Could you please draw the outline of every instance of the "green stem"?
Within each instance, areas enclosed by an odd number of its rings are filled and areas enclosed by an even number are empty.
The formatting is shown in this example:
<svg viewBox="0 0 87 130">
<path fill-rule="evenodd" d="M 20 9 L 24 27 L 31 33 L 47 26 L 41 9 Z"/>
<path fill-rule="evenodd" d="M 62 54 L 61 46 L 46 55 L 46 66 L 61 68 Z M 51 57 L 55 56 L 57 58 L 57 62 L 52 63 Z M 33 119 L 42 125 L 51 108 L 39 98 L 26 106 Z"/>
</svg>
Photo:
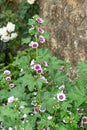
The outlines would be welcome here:
<svg viewBox="0 0 87 130">
<path fill-rule="evenodd" d="M 38 91 L 38 102 L 40 105 L 41 101 L 41 97 L 40 94 L 41 96 L 40 90 L 39 88 Z"/>
<path fill-rule="evenodd" d="M 38 48 L 36 48 L 36 62 L 38 59 Z"/>
</svg>

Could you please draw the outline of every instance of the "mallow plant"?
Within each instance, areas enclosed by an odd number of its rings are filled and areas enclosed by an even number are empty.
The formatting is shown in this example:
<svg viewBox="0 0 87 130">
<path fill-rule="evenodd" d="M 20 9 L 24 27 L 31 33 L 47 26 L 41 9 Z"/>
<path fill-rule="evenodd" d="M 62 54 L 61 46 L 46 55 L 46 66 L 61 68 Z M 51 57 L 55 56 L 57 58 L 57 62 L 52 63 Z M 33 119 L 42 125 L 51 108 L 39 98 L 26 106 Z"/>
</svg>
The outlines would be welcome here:
<svg viewBox="0 0 87 130">
<path fill-rule="evenodd" d="M 34 15 L 31 20 L 30 18 L 28 21 L 28 27 L 29 37 L 23 38 L 22 39 L 21 43 L 26 45 L 26 49 L 22 50 L 24 51 L 19 51 L 17 55 L 14 59 L 14 61 L 7 66 L 1 68 L 0 73 L 0 129 L 5 130 L 86 130 L 87 128 L 87 108 L 86 110 L 87 102 L 87 82 L 86 75 L 87 77 L 87 71 L 86 67 L 87 63 L 79 64 L 78 71 L 78 76 L 72 82 L 70 79 L 68 72 L 70 68 L 70 65 L 64 61 L 60 60 L 53 56 L 49 50 L 43 47 L 46 43 L 47 38 L 49 38 L 49 33 L 47 33 L 44 29 L 45 24 L 45 20 L 44 20 L 37 15 Z M 82 64 L 85 69 L 85 70 L 81 68 Z M 86 74 L 84 74 L 84 70 L 85 72 Z"/>
</svg>

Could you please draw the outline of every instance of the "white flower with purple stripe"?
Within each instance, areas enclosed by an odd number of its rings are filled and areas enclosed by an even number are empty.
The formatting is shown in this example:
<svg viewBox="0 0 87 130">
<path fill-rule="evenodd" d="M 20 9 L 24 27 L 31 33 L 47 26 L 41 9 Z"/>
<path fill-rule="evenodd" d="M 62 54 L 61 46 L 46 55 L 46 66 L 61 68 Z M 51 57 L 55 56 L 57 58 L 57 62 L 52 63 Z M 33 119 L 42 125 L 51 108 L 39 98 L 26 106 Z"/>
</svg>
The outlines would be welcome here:
<svg viewBox="0 0 87 130">
<path fill-rule="evenodd" d="M 33 48 L 38 48 L 38 46 L 39 46 L 37 42 L 32 42 L 34 41 L 30 42 L 29 46 Z"/>
<path fill-rule="evenodd" d="M 10 88 L 14 88 L 15 85 L 12 83 L 10 84 L 9 85 Z"/>
<path fill-rule="evenodd" d="M 49 64 L 45 61 L 43 61 L 42 63 L 46 68 L 48 65 Z"/>
<path fill-rule="evenodd" d="M 43 19 L 41 18 L 36 18 L 36 21 L 39 23 L 43 23 Z"/>
<path fill-rule="evenodd" d="M 39 38 L 40 42 L 43 43 L 45 42 L 45 40 L 44 36 L 40 35 Z"/>
<path fill-rule="evenodd" d="M 77 108 L 77 111 L 79 115 L 82 115 L 83 113 L 83 109 Z"/>
<path fill-rule="evenodd" d="M 38 74 L 42 74 L 43 72 L 42 67 L 39 71 L 38 69 L 37 72 Z"/>
<path fill-rule="evenodd" d="M 87 124 L 87 116 L 83 116 L 82 119 L 84 124 Z"/>
<path fill-rule="evenodd" d="M 35 66 L 34 64 L 34 70 L 38 71 L 39 70 L 41 69 L 41 65 L 40 64 L 36 64 Z"/>
<path fill-rule="evenodd" d="M 11 73 L 9 70 L 5 70 L 3 74 L 8 75 Z"/>
<path fill-rule="evenodd" d="M 8 81 L 11 81 L 11 77 L 6 77 L 7 82 Z"/>
<path fill-rule="evenodd" d="M 57 96 L 58 101 L 64 101 L 66 99 L 66 95 L 62 92 L 60 93 L 58 93 Z"/>
<path fill-rule="evenodd" d="M 44 30 L 42 28 L 38 27 L 38 32 L 42 34 L 44 33 Z"/>
<path fill-rule="evenodd" d="M 39 109 L 40 108 L 36 107 L 34 109 L 34 114 L 38 114 L 39 113 Z"/>
</svg>

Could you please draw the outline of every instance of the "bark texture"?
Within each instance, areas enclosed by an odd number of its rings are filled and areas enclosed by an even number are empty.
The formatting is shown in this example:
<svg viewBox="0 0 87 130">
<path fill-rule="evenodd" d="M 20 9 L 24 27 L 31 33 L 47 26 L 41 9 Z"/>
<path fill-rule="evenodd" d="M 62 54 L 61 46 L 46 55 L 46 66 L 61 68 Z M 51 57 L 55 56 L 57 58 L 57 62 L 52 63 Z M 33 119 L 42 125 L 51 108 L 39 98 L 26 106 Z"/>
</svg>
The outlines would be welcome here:
<svg viewBox="0 0 87 130">
<path fill-rule="evenodd" d="M 57 57 L 65 60 L 73 64 L 76 64 L 77 62 L 87 60 L 87 0 L 39 0 L 40 8 L 40 16 L 43 18 L 47 19 L 48 21 L 46 28 L 46 30 L 50 32 L 51 34 L 50 38 L 47 42 L 47 44 L 48 46 Z"/>
</svg>

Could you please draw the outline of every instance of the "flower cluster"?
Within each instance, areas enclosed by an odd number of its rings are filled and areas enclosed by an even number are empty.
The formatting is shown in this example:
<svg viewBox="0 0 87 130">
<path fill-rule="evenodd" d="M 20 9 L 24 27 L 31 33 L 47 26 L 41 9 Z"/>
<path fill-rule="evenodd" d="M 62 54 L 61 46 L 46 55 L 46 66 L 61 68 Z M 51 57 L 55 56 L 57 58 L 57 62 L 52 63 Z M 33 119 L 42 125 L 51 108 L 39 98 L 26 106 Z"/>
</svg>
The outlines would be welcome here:
<svg viewBox="0 0 87 130">
<path fill-rule="evenodd" d="M 1 29 L 0 27 L 0 32 L 1 40 L 4 42 L 9 42 L 7 41 L 12 40 L 16 38 L 17 37 L 17 33 L 15 31 L 15 24 L 14 24 L 10 22 L 9 21 L 5 27 L 4 25 Z"/>
<path fill-rule="evenodd" d="M 36 29 L 38 35 L 36 37 L 39 39 L 37 41 L 39 42 L 33 41 L 32 40 L 29 44 L 30 47 L 34 48 L 38 48 L 39 47 L 39 43 L 44 43 L 46 41 L 44 35 L 43 35 L 45 31 L 38 25 L 38 27 L 34 27 L 34 25 L 32 25 L 32 26 L 29 30 L 31 31 L 32 30 L 36 31 L 34 30 Z M 41 18 L 36 18 L 36 22 L 40 24 L 43 23 L 43 19 Z"/>
<path fill-rule="evenodd" d="M 65 87 L 66 86 L 62 85 L 59 87 L 59 91 L 60 90 L 62 91 L 58 93 L 57 96 L 58 101 L 64 101 L 66 98 L 66 96 L 63 92 L 63 91 Z"/>
<path fill-rule="evenodd" d="M 83 127 L 84 124 L 87 124 L 87 116 L 82 116 L 81 119 L 81 120 L 78 125 L 78 129 L 79 128 Z M 80 116 L 82 115 L 83 115 L 83 109 L 79 108 L 77 108 L 77 111 Z"/>
<path fill-rule="evenodd" d="M 32 106 L 34 106 L 34 109 L 33 114 L 38 114 L 40 112 L 44 113 L 46 110 L 45 108 L 42 108 L 42 106 L 38 104 L 37 104 L 36 100 L 33 100 L 31 103 Z"/>
<path fill-rule="evenodd" d="M 5 80 L 9 82 L 9 86 L 10 88 L 14 88 L 15 84 L 14 86 L 14 83 L 10 83 L 11 79 L 11 77 L 9 75 L 12 73 L 8 70 L 6 70 L 2 73 L 5 75 L 6 75 L 6 76 Z"/>
<path fill-rule="evenodd" d="M 40 64 L 36 64 L 36 61 L 33 59 L 30 64 L 31 68 L 37 72 L 38 74 L 42 74 L 43 72 L 42 66 Z M 46 61 L 43 61 L 42 64 L 44 67 L 47 67 L 48 65 Z M 41 79 L 45 81 L 47 83 L 48 83 L 47 79 L 43 76 L 41 76 Z"/>
</svg>

